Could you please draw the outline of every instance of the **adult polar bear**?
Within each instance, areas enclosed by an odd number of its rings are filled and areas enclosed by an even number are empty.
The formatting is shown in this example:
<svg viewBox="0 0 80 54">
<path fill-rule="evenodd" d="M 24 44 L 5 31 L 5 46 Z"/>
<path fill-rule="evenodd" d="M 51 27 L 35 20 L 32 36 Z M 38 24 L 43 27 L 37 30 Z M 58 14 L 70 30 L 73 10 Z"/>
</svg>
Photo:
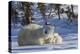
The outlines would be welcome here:
<svg viewBox="0 0 80 54">
<path fill-rule="evenodd" d="M 62 44 L 62 38 L 61 35 L 60 37 L 58 33 L 54 33 L 52 30 L 52 26 L 49 25 L 48 27 L 47 25 L 47 30 L 46 27 L 44 28 L 43 27 L 43 26 L 36 24 L 30 24 L 28 25 L 23 27 L 23 29 L 19 32 L 18 39 L 18 45 L 20 46 L 33 45 L 39 45 L 50 44 L 48 43 L 53 44 Z M 45 28 L 47 31 L 47 33 L 44 32 L 44 31 Z"/>
</svg>

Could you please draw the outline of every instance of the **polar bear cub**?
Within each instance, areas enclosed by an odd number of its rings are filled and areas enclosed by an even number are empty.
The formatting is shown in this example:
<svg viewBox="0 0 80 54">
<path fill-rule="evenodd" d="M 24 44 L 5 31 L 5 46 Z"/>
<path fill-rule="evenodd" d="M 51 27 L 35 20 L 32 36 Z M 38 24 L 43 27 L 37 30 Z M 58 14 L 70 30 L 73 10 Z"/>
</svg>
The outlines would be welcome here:
<svg viewBox="0 0 80 54">
<path fill-rule="evenodd" d="M 57 33 L 54 32 L 55 27 L 51 26 L 52 25 L 48 25 L 44 27 L 47 29 L 47 34 L 44 34 L 47 36 L 43 39 L 45 39 L 45 43 L 56 44 L 62 44 L 63 40 L 61 36 Z"/>
</svg>

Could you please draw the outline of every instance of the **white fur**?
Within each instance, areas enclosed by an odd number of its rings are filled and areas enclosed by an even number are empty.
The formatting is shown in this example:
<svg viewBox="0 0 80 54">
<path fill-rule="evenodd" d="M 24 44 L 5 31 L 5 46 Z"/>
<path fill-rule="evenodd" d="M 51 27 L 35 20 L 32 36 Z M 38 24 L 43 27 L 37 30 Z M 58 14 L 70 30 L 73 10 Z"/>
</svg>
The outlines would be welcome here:
<svg viewBox="0 0 80 54">
<path fill-rule="evenodd" d="M 63 40 L 61 36 L 57 33 L 52 34 L 54 35 L 54 36 L 57 40 L 56 39 L 56 44 L 62 44 Z"/>
<path fill-rule="evenodd" d="M 26 29 L 34 30 L 44 27 L 37 24 L 29 24 L 29 25 L 22 27 L 25 29 Z"/>
<path fill-rule="evenodd" d="M 37 24 L 30 24 L 24 27 L 23 27 L 23 30 L 20 31 L 18 36 L 18 43 L 20 46 L 28 45 L 29 44 L 29 45 L 35 45 L 36 44 L 36 45 L 43 45 L 43 44 L 48 44 L 51 43 L 51 44 L 61 44 L 62 43 L 62 37 L 60 37 L 58 33 L 53 33 L 53 32 L 51 32 L 50 30 L 52 29 L 50 29 L 48 30 L 49 33 L 48 34 L 45 34 L 43 33 L 43 26 L 41 26 Z M 49 31 L 50 31 L 50 32 Z"/>
<path fill-rule="evenodd" d="M 53 44 L 62 44 L 63 40 L 61 36 L 57 33 L 50 33 L 46 35 L 47 37 L 45 39 L 48 43 Z"/>
<path fill-rule="evenodd" d="M 44 44 L 44 42 L 42 38 L 44 37 L 43 30 L 42 31 L 42 26 L 41 26 L 37 24 L 30 24 L 28 25 L 23 27 L 23 30 L 20 31 L 18 37 L 18 44 L 21 46 L 30 44 L 28 45 L 32 44 L 30 45 L 36 45 L 34 44 L 40 45 Z"/>
</svg>

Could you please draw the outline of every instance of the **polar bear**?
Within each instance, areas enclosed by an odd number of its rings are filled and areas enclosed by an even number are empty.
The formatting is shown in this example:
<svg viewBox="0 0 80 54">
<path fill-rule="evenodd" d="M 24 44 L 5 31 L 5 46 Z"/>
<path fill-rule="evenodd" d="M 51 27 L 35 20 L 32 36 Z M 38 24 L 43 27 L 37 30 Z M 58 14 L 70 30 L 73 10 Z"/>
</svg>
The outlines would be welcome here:
<svg viewBox="0 0 80 54">
<path fill-rule="evenodd" d="M 43 26 L 36 24 L 30 24 L 28 25 L 23 27 L 23 29 L 19 32 L 18 39 L 18 45 L 20 46 L 33 45 L 38 45 L 51 44 L 61 44 L 62 42 L 62 37 L 60 37 L 58 33 L 54 33 L 52 30 L 52 26 L 48 25 L 50 26 L 47 26 L 47 32 L 46 34 L 43 30 L 46 28 L 43 28 Z"/>
<path fill-rule="evenodd" d="M 44 27 L 47 29 L 47 34 L 44 34 L 47 36 L 43 39 L 45 39 L 45 43 L 56 44 L 62 44 L 63 40 L 61 36 L 57 33 L 54 32 L 55 27 L 50 25 L 50 24 Z"/>
<path fill-rule="evenodd" d="M 23 27 L 23 29 L 19 32 L 18 39 L 18 44 L 19 46 L 32 45 L 40 45 L 44 44 L 44 40 L 43 37 L 44 39 L 43 28 L 41 27 L 44 27 L 37 24 L 30 24 L 28 25 Z"/>
</svg>

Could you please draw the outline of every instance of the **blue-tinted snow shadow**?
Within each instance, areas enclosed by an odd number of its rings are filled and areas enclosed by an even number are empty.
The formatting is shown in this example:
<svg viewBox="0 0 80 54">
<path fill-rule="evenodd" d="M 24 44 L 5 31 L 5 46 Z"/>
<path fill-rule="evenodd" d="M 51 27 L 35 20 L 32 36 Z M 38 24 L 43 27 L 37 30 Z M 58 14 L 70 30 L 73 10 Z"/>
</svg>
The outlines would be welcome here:
<svg viewBox="0 0 80 54">
<path fill-rule="evenodd" d="M 60 34 L 64 34 L 64 35 L 73 33 L 76 34 L 78 33 L 78 25 L 76 24 L 67 24 L 67 19 L 60 19 L 60 20 L 56 18 L 55 19 L 54 18 L 47 20 L 54 26 L 55 26 L 54 32 L 58 32 Z"/>
</svg>

